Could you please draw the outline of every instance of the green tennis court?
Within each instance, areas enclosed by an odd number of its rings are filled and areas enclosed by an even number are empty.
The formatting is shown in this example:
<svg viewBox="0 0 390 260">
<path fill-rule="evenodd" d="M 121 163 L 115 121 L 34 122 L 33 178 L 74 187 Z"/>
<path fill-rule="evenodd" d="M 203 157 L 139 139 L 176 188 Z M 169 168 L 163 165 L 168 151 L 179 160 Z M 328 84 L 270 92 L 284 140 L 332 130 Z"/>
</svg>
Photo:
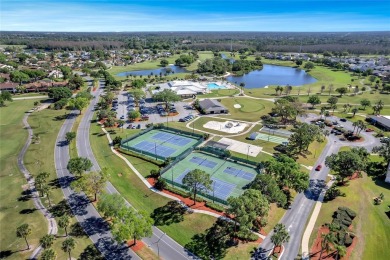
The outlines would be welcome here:
<svg viewBox="0 0 390 260">
<path fill-rule="evenodd" d="M 207 192 L 207 195 L 217 198 L 225 202 L 229 196 L 237 197 L 243 193 L 243 187 L 252 181 L 256 177 L 257 173 L 256 169 L 246 165 L 223 159 L 199 152 L 193 152 L 177 163 L 170 169 L 161 176 L 169 182 L 182 187 L 182 180 L 187 173 L 195 169 L 200 169 L 211 175 L 212 184 L 213 191 Z"/>
<path fill-rule="evenodd" d="M 126 142 L 122 143 L 122 147 L 145 155 L 151 156 L 155 156 L 158 158 L 163 160 L 169 157 L 175 157 L 181 154 L 188 149 L 198 144 L 199 142 L 199 138 L 197 138 L 185 135 L 181 135 L 175 132 L 160 129 L 156 130 L 154 129 L 136 137 Z"/>
<path fill-rule="evenodd" d="M 289 141 L 287 140 L 289 139 L 281 137 L 273 135 L 271 135 L 260 133 L 256 133 L 256 137 L 254 138 L 258 139 L 275 143 L 280 144 L 282 144 Z"/>
</svg>

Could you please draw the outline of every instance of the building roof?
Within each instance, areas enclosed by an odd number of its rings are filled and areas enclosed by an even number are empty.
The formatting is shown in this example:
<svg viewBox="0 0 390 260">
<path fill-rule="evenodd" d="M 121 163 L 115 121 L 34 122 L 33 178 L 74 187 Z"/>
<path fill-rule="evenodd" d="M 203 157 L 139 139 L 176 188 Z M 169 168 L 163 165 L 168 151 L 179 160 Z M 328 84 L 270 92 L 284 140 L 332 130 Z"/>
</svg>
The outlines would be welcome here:
<svg viewBox="0 0 390 260">
<path fill-rule="evenodd" d="M 199 101 L 199 103 L 200 107 L 204 110 L 207 110 L 215 108 L 226 110 L 227 110 L 221 103 L 214 99 L 205 99 L 201 101 Z"/>
<path fill-rule="evenodd" d="M 3 82 L 5 83 L 0 83 L 0 90 L 3 89 L 11 89 L 15 88 L 19 85 L 18 83 L 8 82 Z"/>
<path fill-rule="evenodd" d="M 386 117 L 382 116 L 370 116 L 369 118 L 372 120 L 376 121 L 376 123 L 380 123 L 379 124 L 388 128 L 390 128 L 390 119 Z"/>
</svg>

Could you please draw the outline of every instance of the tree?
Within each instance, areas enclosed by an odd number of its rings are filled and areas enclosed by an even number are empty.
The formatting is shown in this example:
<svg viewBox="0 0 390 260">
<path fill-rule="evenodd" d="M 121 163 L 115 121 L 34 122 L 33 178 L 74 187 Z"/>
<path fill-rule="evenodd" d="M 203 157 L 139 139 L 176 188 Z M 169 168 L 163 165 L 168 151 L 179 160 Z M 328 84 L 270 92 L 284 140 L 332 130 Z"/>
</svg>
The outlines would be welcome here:
<svg viewBox="0 0 390 260">
<path fill-rule="evenodd" d="M 283 98 L 279 99 L 277 99 L 274 103 L 275 106 L 272 108 L 272 112 L 279 115 L 281 118 L 282 122 L 286 122 L 289 118 L 292 119 L 296 118 L 296 117 L 300 112 L 302 107 L 300 103 L 296 102 L 291 102 L 287 99 Z"/>
<path fill-rule="evenodd" d="M 132 81 L 131 84 L 132 87 L 138 89 L 143 89 L 141 88 L 146 87 L 146 82 L 144 80 L 140 79 L 136 79 Z"/>
<path fill-rule="evenodd" d="M 63 229 L 64 229 L 66 238 L 68 236 L 67 229 L 70 223 L 70 219 L 68 215 L 66 214 L 64 215 L 63 215 L 59 218 L 58 222 L 58 226 Z"/>
<path fill-rule="evenodd" d="M 133 121 L 141 116 L 140 112 L 138 111 L 130 111 L 129 110 L 128 115 L 129 120 Z"/>
<path fill-rule="evenodd" d="M 7 91 L 1 91 L 0 98 L 0 106 L 5 106 L 5 101 L 9 101 L 11 102 L 13 101 L 11 93 Z"/>
<path fill-rule="evenodd" d="M 40 172 L 35 179 L 35 186 L 37 190 L 41 192 L 41 196 L 43 196 L 42 188 L 43 186 L 47 181 L 47 179 L 50 175 L 49 173 L 45 172 Z"/>
<path fill-rule="evenodd" d="M 303 64 L 303 61 L 301 59 L 297 59 L 295 62 L 297 66 L 299 66 Z"/>
<path fill-rule="evenodd" d="M 362 99 L 360 102 L 360 103 L 363 107 L 363 110 L 365 110 L 367 106 L 371 106 L 371 101 L 367 99 Z"/>
<path fill-rule="evenodd" d="M 10 73 L 10 78 L 12 82 L 16 82 L 20 84 L 20 85 L 24 82 L 26 82 L 30 80 L 30 77 L 26 74 L 20 71 L 16 70 Z"/>
<path fill-rule="evenodd" d="M 314 63 L 312 62 L 308 62 L 304 65 L 304 69 L 309 70 L 313 69 L 314 67 Z"/>
<path fill-rule="evenodd" d="M 365 168 L 365 164 L 361 157 L 356 153 L 352 151 L 341 151 L 337 154 L 333 154 L 327 157 L 326 156 L 325 165 L 334 171 L 342 178 L 342 182 L 344 183 L 344 179 L 348 177 L 351 177 L 355 172 L 363 170 Z"/>
<path fill-rule="evenodd" d="M 68 238 L 67 239 L 63 241 L 61 248 L 64 252 L 69 254 L 69 260 L 71 260 L 71 251 L 75 248 L 75 244 L 76 244 L 74 239 L 70 237 Z"/>
<path fill-rule="evenodd" d="M 51 188 L 49 185 L 45 184 L 43 184 L 41 188 L 42 194 L 46 195 L 46 196 L 48 200 L 50 208 L 51 206 L 50 194 Z"/>
<path fill-rule="evenodd" d="M 353 116 L 353 118 L 358 111 L 358 107 L 357 109 L 356 107 L 352 109 Z"/>
<path fill-rule="evenodd" d="M 42 253 L 40 257 L 40 260 L 55 260 L 57 256 L 55 251 L 51 248 L 47 249 L 45 249 Z"/>
<path fill-rule="evenodd" d="M 309 176 L 305 173 L 300 170 L 300 166 L 294 159 L 282 154 L 277 157 L 270 160 L 264 163 L 264 168 L 266 173 L 272 175 L 276 180 L 280 188 L 291 188 L 298 192 L 302 192 L 306 190 L 309 186 Z"/>
<path fill-rule="evenodd" d="M 335 91 L 340 94 L 340 98 L 341 97 L 346 93 L 347 93 L 348 89 L 345 87 L 339 87 L 341 88 L 337 88 Z"/>
<path fill-rule="evenodd" d="M 48 234 L 44 235 L 40 240 L 40 243 L 42 247 L 42 248 L 47 249 L 51 247 L 54 241 L 54 235 Z"/>
<path fill-rule="evenodd" d="M 83 176 L 76 181 L 72 183 L 72 188 L 74 188 L 77 192 L 82 191 L 83 191 L 88 194 L 93 194 L 94 196 L 94 201 L 98 200 L 97 199 L 97 195 L 103 191 L 106 185 L 107 178 L 107 174 L 103 171 L 101 172 L 92 172 L 84 174 Z"/>
<path fill-rule="evenodd" d="M 333 91 L 333 84 L 330 84 L 328 88 L 329 92 L 329 96 L 330 96 L 332 91 Z"/>
<path fill-rule="evenodd" d="M 277 183 L 275 179 L 272 175 L 268 174 L 258 174 L 255 179 L 250 183 L 249 188 L 252 189 L 259 190 L 267 199 L 270 203 L 276 203 L 280 206 L 284 207 L 287 203 L 287 198 L 284 192 L 280 188 Z"/>
<path fill-rule="evenodd" d="M 54 99 L 54 101 L 58 101 L 62 99 L 67 99 L 71 97 L 72 96 L 72 92 L 69 88 L 65 87 L 58 87 L 54 88 L 50 88 L 48 93 L 49 97 Z"/>
<path fill-rule="evenodd" d="M 210 179 L 210 175 L 208 174 L 204 171 L 197 169 L 195 169 L 186 174 L 183 179 L 182 182 L 187 188 L 189 188 L 193 195 L 194 205 L 196 202 L 196 196 L 199 191 L 204 191 L 204 190 L 208 191 L 212 190 L 212 180 Z"/>
<path fill-rule="evenodd" d="M 389 164 L 390 162 L 390 141 L 385 141 L 387 142 L 383 142 L 381 146 L 377 146 L 373 148 L 373 152 L 378 154 L 379 156 L 383 158 L 386 163 Z"/>
<path fill-rule="evenodd" d="M 338 98 L 333 96 L 334 97 L 330 97 L 327 101 L 327 103 L 329 103 L 332 107 L 332 105 L 336 105 L 338 101 Z"/>
<path fill-rule="evenodd" d="M 270 239 L 271 241 L 274 245 L 272 253 L 273 254 L 276 247 L 280 247 L 283 243 L 288 242 L 290 238 L 290 236 L 284 224 L 278 223 L 274 228 L 274 232 Z"/>
<path fill-rule="evenodd" d="M 270 208 L 269 203 L 265 197 L 257 190 L 249 189 L 244 192 L 241 196 L 237 197 L 229 197 L 227 201 L 230 207 L 226 212 L 234 216 L 235 225 L 234 230 L 236 236 L 239 231 L 239 236 L 245 238 L 249 236 L 250 232 L 254 227 L 259 228 L 259 223 L 266 219 Z M 237 229 L 239 226 L 239 230 Z"/>
<path fill-rule="evenodd" d="M 145 96 L 145 95 L 144 91 L 141 89 L 135 89 L 131 91 L 129 91 L 129 94 L 132 94 L 136 103 L 137 107 L 139 104 L 138 104 L 140 100 L 141 99 Z"/>
<path fill-rule="evenodd" d="M 340 245 L 336 244 L 335 243 L 336 255 L 335 259 L 338 260 L 340 256 L 341 257 L 342 257 L 346 255 L 347 251 L 345 246 L 344 245 Z"/>
<path fill-rule="evenodd" d="M 30 235 L 32 231 L 28 224 L 23 224 L 19 226 L 16 231 L 16 236 L 19 238 L 24 238 L 27 246 L 27 249 L 30 249 L 30 247 L 26 237 Z"/>
<path fill-rule="evenodd" d="M 72 109 L 76 109 L 80 111 L 80 115 L 81 115 L 82 109 L 88 106 L 89 102 L 90 101 L 86 98 L 81 97 L 77 97 L 69 100 L 69 105 Z"/>
<path fill-rule="evenodd" d="M 112 232 L 114 237 L 116 241 L 121 242 L 126 241 L 130 239 L 134 239 L 134 245 L 136 244 L 136 240 L 146 236 L 151 236 L 152 230 L 153 220 L 144 212 L 135 212 L 134 208 L 126 207 L 122 207 L 113 222 Z"/>
<path fill-rule="evenodd" d="M 322 142 L 323 140 L 323 134 L 321 130 L 318 126 L 305 123 L 297 123 L 291 131 L 294 133 L 290 136 L 288 145 L 290 153 L 294 154 L 301 153 L 305 150 L 306 152 L 308 149 L 310 144 L 315 141 Z"/>
<path fill-rule="evenodd" d="M 172 102 L 176 102 L 181 100 L 181 99 L 173 90 L 169 89 L 165 89 L 162 91 L 158 92 L 153 95 L 153 99 L 156 101 L 166 102 L 165 103 L 166 108 L 168 108 L 168 103 Z"/>
<path fill-rule="evenodd" d="M 66 138 L 65 136 L 67 142 L 70 143 L 76 136 L 76 132 L 67 132 L 66 134 Z"/>
<path fill-rule="evenodd" d="M 383 108 L 384 104 L 382 100 L 380 100 L 372 107 L 374 111 L 375 116 L 376 115 L 379 115 L 380 113 Z"/>
<path fill-rule="evenodd" d="M 72 69 L 70 67 L 66 66 L 60 66 L 59 69 L 61 70 L 61 74 L 62 73 L 65 80 L 70 78 L 72 74 Z"/>
<path fill-rule="evenodd" d="M 320 254 L 319 259 L 322 259 L 322 255 L 324 250 L 328 253 L 329 252 L 331 248 L 330 246 L 335 243 L 335 238 L 333 233 L 331 232 L 330 232 L 326 234 L 321 234 L 321 239 L 322 237 L 321 244 L 321 250 Z"/>
<path fill-rule="evenodd" d="M 105 218 L 112 218 L 117 215 L 121 208 L 125 207 L 125 202 L 121 195 L 117 194 L 103 194 L 99 199 L 98 204 L 97 202 L 97 207 L 100 212 L 102 212 Z"/>
<path fill-rule="evenodd" d="M 73 174 L 75 174 L 79 176 L 86 171 L 89 171 L 90 169 L 93 165 L 91 161 L 87 158 L 81 157 L 77 157 L 75 158 L 71 158 L 68 163 L 67 165 L 67 169 Z"/>
<path fill-rule="evenodd" d="M 160 65 L 163 67 L 165 67 L 169 65 L 169 64 L 168 60 L 164 59 L 163 58 L 160 62 Z"/>
<path fill-rule="evenodd" d="M 309 97 L 308 102 L 309 103 L 313 106 L 312 107 L 313 109 L 315 105 L 321 104 L 321 102 L 320 98 L 316 95 L 313 95 Z"/>
</svg>

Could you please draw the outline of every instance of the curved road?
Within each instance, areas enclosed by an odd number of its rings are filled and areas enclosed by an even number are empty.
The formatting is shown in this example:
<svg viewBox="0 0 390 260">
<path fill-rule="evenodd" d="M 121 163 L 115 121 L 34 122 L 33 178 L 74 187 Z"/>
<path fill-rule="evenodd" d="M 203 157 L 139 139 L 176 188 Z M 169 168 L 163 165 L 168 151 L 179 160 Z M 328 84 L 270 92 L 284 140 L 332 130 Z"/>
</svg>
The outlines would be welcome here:
<svg viewBox="0 0 390 260">
<path fill-rule="evenodd" d="M 65 134 L 71 130 L 76 118 L 78 111 L 72 111 L 65 120 L 65 121 L 58 134 L 54 151 L 57 176 L 65 197 L 73 213 L 87 234 L 101 253 L 107 259 L 117 260 L 118 259 L 140 259 L 135 253 L 126 246 L 115 243 L 113 239 L 108 225 L 101 217 L 89 200 L 84 194 L 76 193 L 70 188 L 70 184 L 73 179 L 72 174 L 67 169 L 67 164 L 70 158 L 69 152 L 69 148 L 66 141 Z"/>
<path fill-rule="evenodd" d="M 55 219 L 42 203 L 38 192 L 35 187 L 35 181 L 32 175 L 27 169 L 24 164 L 24 157 L 26 152 L 32 141 L 33 132 L 27 120 L 31 112 L 27 112 L 23 119 L 23 123 L 28 132 L 28 137 L 25 144 L 22 149 L 18 156 L 17 161 L 17 165 L 20 170 L 24 175 L 28 183 L 32 196 L 35 206 L 44 216 L 48 222 L 48 234 L 56 235 L 58 231 L 57 223 Z M 35 259 L 42 249 L 39 245 L 32 253 L 29 259 Z"/>
<path fill-rule="evenodd" d="M 94 155 L 90 144 L 89 133 L 90 126 L 94 111 L 95 106 L 99 100 L 99 95 L 103 93 L 102 87 L 104 86 L 104 82 L 100 82 L 99 89 L 92 93 L 94 97 L 93 100 L 84 113 L 77 131 L 76 140 L 76 144 L 79 157 L 85 157 L 91 160 L 93 164 L 92 171 L 100 171 L 99 165 Z M 153 225 L 153 232 L 152 237 L 143 239 L 143 242 L 151 248 L 157 254 L 164 259 L 180 260 L 183 259 L 195 259 L 195 256 L 159 229 Z M 106 191 L 111 194 L 119 193 L 111 183 L 107 182 Z M 130 207 L 131 205 L 127 201 L 126 202 Z"/>
<path fill-rule="evenodd" d="M 328 142 L 315 164 L 316 165 L 322 164 L 322 170 L 318 172 L 313 168 L 310 173 L 310 182 L 309 189 L 302 193 L 300 193 L 296 196 L 294 201 L 279 223 L 283 223 L 289 231 L 290 238 L 289 242 L 284 244 L 284 249 L 282 257 L 279 259 L 295 259 L 300 252 L 299 251 L 302 239 L 302 236 L 309 218 L 320 193 L 325 186 L 325 181 L 330 170 L 329 168 L 325 166 L 325 158 L 333 153 L 337 153 L 342 146 L 359 147 L 364 147 L 368 150 L 371 151 L 373 147 L 380 144 L 378 140 L 371 133 L 361 132 L 361 135 L 365 138 L 364 142 L 354 143 L 346 141 L 340 141 L 338 136 L 332 135 L 328 136 Z M 260 246 L 259 252 L 264 254 L 258 258 L 261 259 L 266 259 L 273 249 L 273 245 L 270 239 L 272 232 L 270 232 Z M 309 115 L 305 118 L 301 118 L 301 121 L 309 123 L 313 119 L 319 116 Z M 353 129 L 352 122 L 341 122 L 348 131 Z M 340 121 L 337 117 L 328 118 L 333 121 L 335 120 Z"/>
</svg>

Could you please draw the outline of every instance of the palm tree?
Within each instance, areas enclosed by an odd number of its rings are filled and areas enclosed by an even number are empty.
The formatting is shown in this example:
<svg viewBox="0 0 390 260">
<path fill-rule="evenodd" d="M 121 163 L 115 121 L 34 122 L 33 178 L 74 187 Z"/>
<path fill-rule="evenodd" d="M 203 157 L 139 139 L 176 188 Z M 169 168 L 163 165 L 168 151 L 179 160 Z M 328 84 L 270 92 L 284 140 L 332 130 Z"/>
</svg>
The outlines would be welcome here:
<svg viewBox="0 0 390 260">
<path fill-rule="evenodd" d="M 30 248 L 29 244 L 27 240 L 27 236 L 31 234 L 32 231 L 28 224 L 23 224 L 17 228 L 16 232 L 16 236 L 20 238 L 24 238 L 27 245 L 27 249 L 31 249 Z"/>
<path fill-rule="evenodd" d="M 322 120 L 322 115 L 324 115 L 326 110 L 326 108 L 325 107 L 321 107 L 320 113 L 321 117 Z"/>
<path fill-rule="evenodd" d="M 352 109 L 353 116 L 353 118 L 358 111 L 358 107 L 357 109 L 356 107 Z"/>
<path fill-rule="evenodd" d="M 274 245 L 272 252 L 272 254 L 273 254 L 276 247 L 280 246 L 284 243 L 289 241 L 290 237 L 286 228 L 284 224 L 278 223 L 274 228 L 274 233 L 271 237 L 271 241 Z"/>
<path fill-rule="evenodd" d="M 49 234 L 46 234 L 48 235 L 44 235 L 40 240 L 40 243 L 42 247 L 42 248 L 47 249 L 51 247 L 54 241 L 54 236 Z"/>
<path fill-rule="evenodd" d="M 47 184 L 43 184 L 41 188 L 42 192 L 43 195 L 44 193 L 47 197 L 49 204 L 50 208 L 51 206 L 51 202 L 49 194 L 50 196 L 50 188 Z"/>
<path fill-rule="evenodd" d="M 357 120 L 356 122 L 353 122 L 352 125 L 354 127 L 353 132 L 354 133 L 357 126 L 358 128 L 359 124 Z"/>
<path fill-rule="evenodd" d="M 320 260 L 322 257 L 322 256 L 324 249 L 327 253 L 329 252 L 331 248 L 330 246 L 334 244 L 335 238 L 333 234 L 334 233 L 329 232 L 329 233 L 320 235 L 322 236 L 321 244 L 321 250 L 319 258 Z"/>
<path fill-rule="evenodd" d="M 49 248 L 49 249 L 44 250 L 41 255 L 40 258 L 40 260 L 55 260 L 57 256 L 56 257 L 56 253 L 53 249 Z"/>
<path fill-rule="evenodd" d="M 65 231 L 66 237 L 68 236 L 67 229 L 68 225 L 69 227 L 70 220 L 68 215 L 66 214 L 62 216 L 59 219 L 58 223 L 59 227 L 64 229 Z"/>
<path fill-rule="evenodd" d="M 71 260 L 71 252 L 75 247 L 75 241 L 74 239 L 70 237 L 63 241 L 62 246 L 63 247 L 61 247 L 64 252 L 69 254 L 69 260 Z"/>
<path fill-rule="evenodd" d="M 340 256 L 341 257 L 342 257 L 346 255 L 347 251 L 346 252 L 346 247 L 344 245 L 340 245 L 336 244 L 335 247 L 336 252 L 336 256 L 335 259 L 338 260 Z"/>
</svg>

